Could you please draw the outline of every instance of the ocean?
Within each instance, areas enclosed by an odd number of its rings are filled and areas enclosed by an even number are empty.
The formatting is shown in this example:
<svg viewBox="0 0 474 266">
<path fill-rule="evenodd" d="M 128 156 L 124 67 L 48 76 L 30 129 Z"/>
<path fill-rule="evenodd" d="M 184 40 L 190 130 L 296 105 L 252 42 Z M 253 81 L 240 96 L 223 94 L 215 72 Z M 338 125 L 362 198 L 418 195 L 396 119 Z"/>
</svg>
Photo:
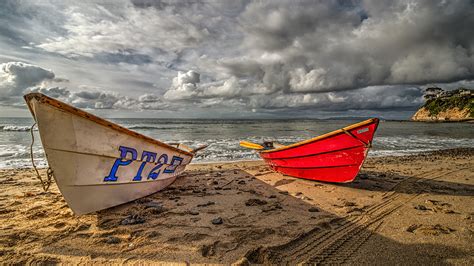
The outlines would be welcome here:
<svg viewBox="0 0 474 266">
<path fill-rule="evenodd" d="M 209 144 L 208 148 L 200 152 L 193 161 L 194 163 L 205 162 L 251 160 L 259 158 L 255 152 L 239 147 L 239 140 L 245 140 L 260 143 L 266 140 L 273 140 L 283 144 L 288 144 L 317 136 L 360 121 L 361 120 L 244 120 L 188 119 L 108 119 L 130 129 L 164 142 L 180 142 L 192 147 L 197 147 L 204 144 Z M 369 156 L 383 156 L 392 155 L 397 156 L 442 149 L 462 147 L 474 147 L 474 124 L 462 123 L 420 123 L 405 121 L 381 121 L 377 130 Z M 0 118 L 0 168 L 18 168 L 31 167 L 30 154 L 31 135 L 29 130 L 34 121 L 29 118 Z M 36 164 L 44 168 L 46 163 L 38 132 L 34 130 L 35 140 L 33 150 Z"/>
</svg>

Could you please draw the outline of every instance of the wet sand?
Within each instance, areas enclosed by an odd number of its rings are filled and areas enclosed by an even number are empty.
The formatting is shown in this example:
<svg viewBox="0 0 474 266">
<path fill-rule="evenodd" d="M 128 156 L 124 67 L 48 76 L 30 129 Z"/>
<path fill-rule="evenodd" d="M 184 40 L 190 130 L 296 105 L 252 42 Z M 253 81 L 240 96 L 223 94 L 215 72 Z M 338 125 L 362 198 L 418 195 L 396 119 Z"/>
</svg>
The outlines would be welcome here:
<svg viewBox="0 0 474 266">
<path fill-rule="evenodd" d="M 455 149 L 411 156 L 374 158 L 368 159 L 355 182 L 344 184 L 331 184 L 293 178 L 271 172 L 261 161 L 193 165 L 168 188 L 145 198 L 93 214 L 80 216 L 74 216 L 53 183 L 49 192 L 43 192 L 31 169 L 0 170 L 0 262 L 5 263 L 85 263 L 89 262 L 128 263 L 214 263 L 221 264 L 274 263 L 381 264 L 453 264 L 474 265 L 474 149 Z"/>
</svg>

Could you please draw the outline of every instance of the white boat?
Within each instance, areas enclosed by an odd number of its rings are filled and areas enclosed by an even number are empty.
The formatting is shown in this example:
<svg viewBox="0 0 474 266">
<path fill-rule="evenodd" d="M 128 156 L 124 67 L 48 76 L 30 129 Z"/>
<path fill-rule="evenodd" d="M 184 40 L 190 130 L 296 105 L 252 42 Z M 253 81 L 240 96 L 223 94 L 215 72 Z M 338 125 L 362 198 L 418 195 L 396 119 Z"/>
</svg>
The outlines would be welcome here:
<svg viewBox="0 0 474 266">
<path fill-rule="evenodd" d="M 67 203 L 74 213 L 80 215 L 104 209 L 131 201 L 159 191 L 171 184 L 191 161 L 196 151 L 205 147 L 192 150 L 182 144 L 166 144 L 130 130 L 64 103 L 39 93 L 31 93 L 24 96 L 28 106 L 37 124 L 42 143 L 48 163 L 53 172 L 54 178 Z"/>
</svg>

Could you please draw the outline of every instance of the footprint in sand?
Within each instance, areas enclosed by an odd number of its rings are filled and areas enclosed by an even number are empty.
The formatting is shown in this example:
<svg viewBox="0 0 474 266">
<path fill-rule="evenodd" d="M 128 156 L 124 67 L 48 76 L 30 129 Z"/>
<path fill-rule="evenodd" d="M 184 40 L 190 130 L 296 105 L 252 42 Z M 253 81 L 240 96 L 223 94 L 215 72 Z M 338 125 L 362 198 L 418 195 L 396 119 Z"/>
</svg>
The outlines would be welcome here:
<svg viewBox="0 0 474 266">
<path fill-rule="evenodd" d="M 264 200 L 253 198 L 249 199 L 245 202 L 246 207 L 247 206 L 259 206 L 266 205 L 268 202 Z"/>
<path fill-rule="evenodd" d="M 48 216 L 47 212 L 44 210 L 38 210 L 40 211 L 36 211 L 31 214 L 27 216 L 26 217 L 26 218 L 31 220 L 40 218 L 44 218 Z"/>
<path fill-rule="evenodd" d="M 113 236 L 109 236 L 102 240 L 102 241 L 107 244 L 119 244 L 121 241 L 121 239 L 117 237 Z"/>
<path fill-rule="evenodd" d="M 146 234 L 146 238 L 156 238 L 162 235 L 160 233 L 156 231 L 151 231 L 153 232 L 149 232 Z"/>
<path fill-rule="evenodd" d="M 180 236 L 172 237 L 167 240 L 167 242 L 183 243 L 187 243 L 195 241 L 200 241 L 209 237 L 211 237 L 211 236 L 207 234 L 197 233 L 185 233 L 184 235 Z"/>
<path fill-rule="evenodd" d="M 437 213 L 439 212 L 449 214 L 459 214 L 459 213 L 451 209 L 452 205 L 449 203 L 443 202 L 441 201 L 428 199 L 424 202 L 432 206 L 432 209 L 428 209 L 430 210 Z"/>
<path fill-rule="evenodd" d="M 455 230 L 449 227 L 438 224 L 434 225 L 413 224 L 409 226 L 406 230 L 407 232 L 414 233 L 420 233 L 424 235 L 430 235 L 437 236 L 443 234 L 449 234 L 457 230 Z"/>
<path fill-rule="evenodd" d="M 277 180 L 279 181 L 275 182 L 274 187 L 276 187 L 284 185 L 289 184 L 296 181 L 295 179 L 284 179 L 280 180 Z"/>
<path fill-rule="evenodd" d="M 87 230 L 92 226 L 89 224 L 80 224 L 73 230 L 76 231 L 83 231 Z"/>
<path fill-rule="evenodd" d="M 0 211 L 0 215 L 8 214 L 9 213 L 14 211 L 11 209 L 3 208 L 3 205 L 2 208 Z"/>
<path fill-rule="evenodd" d="M 214 256 L 216 253 L 217 246 L 219 243 L 219 241 L 216 241 L 211 244 L 201 246 L 201 255 L 208 258 Z"/>
<path fill-rule="evenodd" d="M 17 206 L 22 204 L 22 202 L 18 201 L 14 200 L 16 201 L 11 202 L 9 206 Z"/>
<path fill-rule="evenodd" d="M 66 226 L 66 223 L 64 222 L 59 222 L 55 224 L 54 223 L 54 228 L 60 229 Z"/>
</svg>

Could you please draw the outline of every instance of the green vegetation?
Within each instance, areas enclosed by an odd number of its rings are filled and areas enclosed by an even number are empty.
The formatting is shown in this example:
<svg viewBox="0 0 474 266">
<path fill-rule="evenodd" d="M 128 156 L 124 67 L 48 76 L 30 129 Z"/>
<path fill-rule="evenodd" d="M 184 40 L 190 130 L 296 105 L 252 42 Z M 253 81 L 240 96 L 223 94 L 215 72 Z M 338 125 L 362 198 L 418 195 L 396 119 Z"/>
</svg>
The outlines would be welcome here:
<svg viewBox="0 0 474 266">
<path fill-rule="evenodd" d="M 440 97 L 433 99 L 427 100 L 423 107 L 429 111 L 431 116 L 435 116 L 442 112 L 456 107 L 460 109 L 460 110 L 464 109 L 468 109 L 470 113 L 470 117 L 474 117 L 474 97 L 471 95 L 461 95 L 457 94 L 450 97 Z"/>
</svg>

